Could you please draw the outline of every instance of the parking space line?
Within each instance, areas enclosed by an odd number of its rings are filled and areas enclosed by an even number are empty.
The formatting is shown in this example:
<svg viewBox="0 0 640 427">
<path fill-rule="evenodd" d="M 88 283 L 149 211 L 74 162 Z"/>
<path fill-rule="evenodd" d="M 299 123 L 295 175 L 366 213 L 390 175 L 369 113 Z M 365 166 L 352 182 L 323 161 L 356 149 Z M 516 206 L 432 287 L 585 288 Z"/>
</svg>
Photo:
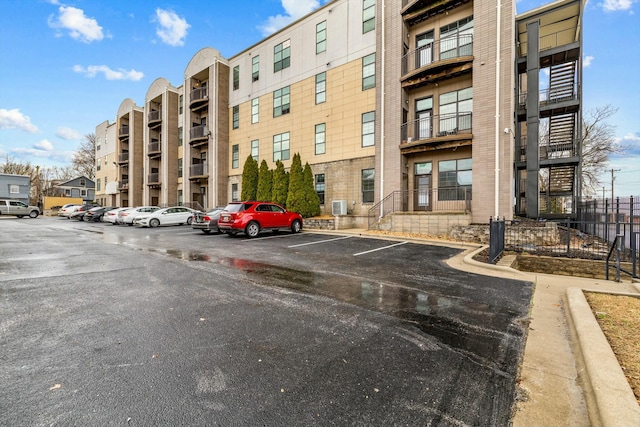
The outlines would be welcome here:
<svg viewBox="0 0 640 427">
<path fill-rule="evenodd" d="M 391 248 L 396 246 L 403 245 L 409 243 L 408 241 L 404 241 L 406 242 L 402 242 L 387 246 L 358 253 L 354 254 L 354 256 L 358 256 L 382 250 Z"/>
<path fill-rule="evenodd" d="M 295 245 L 288 246 L 288 248 L 292 248 L 304 246 L 317 244 L 335 241 L 345 239 L 351 238 L 353 236 L 346 236 L 342 237 L 330 239 L 313 242 L 309 242 Z"/>
<path fill-rule="evenodd" d="M 296 234 L 290 233 L 288 234 L 276 234 L 269 236 L 265 236 L 267 237 L 260 236 L 256 238 L 245 238 L 239 241 L 243 242 L 254 241 L 259 241 L 271 239 L 282 238 L 292 237 L 296 236 Z"/>
</svg>

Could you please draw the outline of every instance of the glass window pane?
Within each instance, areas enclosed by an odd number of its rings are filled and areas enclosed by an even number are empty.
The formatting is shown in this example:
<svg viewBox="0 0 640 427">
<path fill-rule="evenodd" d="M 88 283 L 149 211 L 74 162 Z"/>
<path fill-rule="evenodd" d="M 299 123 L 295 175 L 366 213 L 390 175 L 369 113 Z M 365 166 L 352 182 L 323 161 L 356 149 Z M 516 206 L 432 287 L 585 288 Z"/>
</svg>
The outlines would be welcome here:
<svg viewBox="0 0 640 427">
<path fill-rule="evenodd" d="M 440 172 L 447 171 L 455 171 L 456 169 L 456 160 L 449 160 L 447 161 L 440 161 L 439 164 L 439 170 Z"/>
</svg>

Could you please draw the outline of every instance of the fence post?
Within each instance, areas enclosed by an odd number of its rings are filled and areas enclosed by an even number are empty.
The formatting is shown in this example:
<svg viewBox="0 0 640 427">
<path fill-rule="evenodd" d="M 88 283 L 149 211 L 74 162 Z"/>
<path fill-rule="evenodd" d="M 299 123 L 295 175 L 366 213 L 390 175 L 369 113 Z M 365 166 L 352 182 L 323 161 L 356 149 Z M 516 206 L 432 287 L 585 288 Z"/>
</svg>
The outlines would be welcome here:
<svg viewBox="0 0 640 427">
<path fill-rule="evenodd" d="M 571 227 L 570 218 L 567 218 L 567 257 L 571 258 L 570 257 L 571 241 Z"/>
<path fill-rule="evenodd" d="M 489 258 L 489 263 L 494 264 L 499 256 L 501 255 L 504 250 L 505 233 L 506 223 L 506 218 L 500 221 L 498 216 L 495 221 L 491 216 L 490 219 L 489 229 L 490 233 Z"/>
<path fill-rule="evenodd" d="M 638 277 L 637 272 L 637 239 L 634 232 L 634 220 L 635 222 L 634 213 L 634 197 L 630 196 L 629 212 L 630 222 L 629 228 L 630 242 L 630 249 L 632 261 L 632 277 L 636 278 Z"/>
</svg>

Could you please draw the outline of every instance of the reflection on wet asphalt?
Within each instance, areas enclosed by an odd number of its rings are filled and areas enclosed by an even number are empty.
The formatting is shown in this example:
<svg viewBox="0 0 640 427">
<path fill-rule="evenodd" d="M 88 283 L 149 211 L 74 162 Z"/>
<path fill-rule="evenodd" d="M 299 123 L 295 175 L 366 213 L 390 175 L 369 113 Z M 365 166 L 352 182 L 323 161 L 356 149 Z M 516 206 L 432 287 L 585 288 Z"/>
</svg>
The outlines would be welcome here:
<svg viewBox="0 0 640 427">
<path fill-rule="evenodd" d="M 508 327 L 509 334 L 502 332 L 513 320 L 514 313 L 504 307 L 457 297 L 452 297 L 392 283 L 382 283 L 345 274 L 326 273 L 300 270 L 240 258 L 211 256 L 201 251 L 169 249 L 165 250 L 146 249 L 150 252 L 159 252 L 180 260 L 209 262 L 236 269 L 256 278 L 256 282 L 263 286 L 273 286 L 330 298 L 359 307 L 384 313 L 410 323 L 426 333 L 439 339 L 441 343 L 459 350 L 478 363 L 508 375 L 514 375 L 517 367 L 512 364 L 512 358 L 517 352 L 516 343 L 511 335 L 521 336 L 522 332 L 518 327 L 518 322 L 512 327 Z"/>
</svg>

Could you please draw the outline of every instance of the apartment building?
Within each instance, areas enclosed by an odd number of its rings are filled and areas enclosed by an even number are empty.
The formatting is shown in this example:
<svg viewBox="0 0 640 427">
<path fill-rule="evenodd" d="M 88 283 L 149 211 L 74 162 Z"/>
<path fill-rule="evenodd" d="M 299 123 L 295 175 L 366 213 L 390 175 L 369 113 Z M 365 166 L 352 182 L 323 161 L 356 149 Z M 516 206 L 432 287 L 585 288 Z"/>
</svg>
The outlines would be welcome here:
<svg viewBox="0 0 640 427">
<path fill-rule="evenodd" d="M 306 16 L 228 59 L 209 46 L 197 52 L 185 68 L 184 81 L 175 87 L 160 77 L 149 87 L 143 108 L 127 98 L 117 111 L 117 205 L 182 204 L 202 209 L 223 205 L 240 197 L 244 162 L 250 156 L 274 169 L 278 160 L 288 168 L 295 153 L 311 166 L 324 214 L 347 214 L 355 218 L 351 225 L 369 226 L 401 211 L 406 216 L 450 215 L 465 223 L 486 223 L 492 215 L 511 218 L 515 210 L 537 217 L 539 205 L 533 203 L 545 190 L 551 198 L 556 180 L 564 176 L 557 167 L 570 165 L 576 177 L 579 166 L 579 153 L 566 160 L 541 158 L 536 129 L 546 117 L 572 115 L 579 118 L 579 91 L 565 110 L 539 108 L 545 95 L 532 96 L 542 68 L 569 62 L 575 74 L 579 68 L 579 52 L 558 40 L 550 51 L 544 54 L 534 41 L 548 36 L 561 20 L 566 6 L 582 15 L 581 0 L 562 0 L 517 18 L 514 1 L 481 2 L 468 0 L 333 0 Z M 547 177 L 548 185 L 541 189 L 532 185 L 539 175 Z M 576 195 L 577 183 L 562 190 Z M 568 69 L 559 67 L 566 86 Z M 580 45 L 579 30 L 570 43 Z M 563 63 L 560 52 L 569 53 Z M 576 144 L 577 127 L 571 143 Z M 541 29 L 534 33 L 535 21 Z"/>
<path fill-rule="evenodd" d="M 95 134 L 96 136 L 95 199 L 101 206 L 120 206 L 120 202 L 118 197 L 119 189 L 117 155 L 117 125 L 107 120 L 97 126 Z"/>
</svg>

